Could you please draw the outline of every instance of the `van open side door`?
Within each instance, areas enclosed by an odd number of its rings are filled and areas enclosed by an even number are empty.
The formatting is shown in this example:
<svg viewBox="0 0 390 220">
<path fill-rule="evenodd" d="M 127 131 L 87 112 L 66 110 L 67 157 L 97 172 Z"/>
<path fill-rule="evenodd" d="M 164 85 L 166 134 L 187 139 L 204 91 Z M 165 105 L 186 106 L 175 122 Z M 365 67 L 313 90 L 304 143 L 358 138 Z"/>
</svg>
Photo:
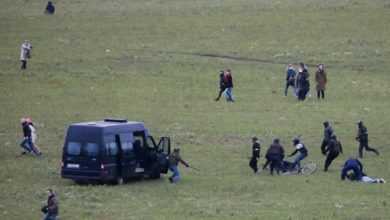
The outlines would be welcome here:
<svg viewBox="0 0 390 220">
<path fill-rule="evenodd" d="M 162 137 L 159 142 L 157 146 L 157 162 L 161 173 L 162 173 L 166 174 L 168 171 L 168 155 L 169 155 L 171 151 L 170 146 L 170 138 L 168 137 Z"/>
</svg>

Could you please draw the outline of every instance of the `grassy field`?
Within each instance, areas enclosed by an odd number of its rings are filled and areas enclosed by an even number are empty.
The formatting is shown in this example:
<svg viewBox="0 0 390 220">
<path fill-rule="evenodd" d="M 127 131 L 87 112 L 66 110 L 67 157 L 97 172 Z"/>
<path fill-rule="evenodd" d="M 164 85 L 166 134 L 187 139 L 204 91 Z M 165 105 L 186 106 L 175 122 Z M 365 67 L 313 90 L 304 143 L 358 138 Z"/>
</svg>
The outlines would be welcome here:
<svg viewBox="0 0 390 220">
<path fill-rule="evenodd" d="M 60 199 L 60 219 L 357 219 L 389 219 L 390 190 L 387 184 L 362 184 L 340 181 L 340 168 L 347 157 L 358 155 L 358 143 L 354 139 L 357 131 L 356 120 L 363 120 L 368 127 L 370 143 L 380 151 L 380 157 L 366 151 L 363 159 L 364 169 L 369 176 L 390 180 L 389 168 L 390 104 L 390 39 L 390 3 L 386 0 L 329 0 L 325 1 L 307 0 L 274 1 L 270 0 L 116 0 L 53 1 L 56 8 L 55 16 L 44 16 L 43 12 L 46 0 L 0 0 L 0 122 L 0 219 L 42 219 L 40 208 L 46 198 L 45 189 L 52 188 Z M 170 136 L 174 147 L 180 147 L 185 160 L 202 170 L 198 172 L 182 167 L 182 180 L 176 185 L 170 185 L 166 175 L 159 180 L 135 180 L 120 186 L 102 185 L 77 185 L 60 177 L 61 152 L 68 124 L 83 121 L 99 120 L 108 117 L 125 118 L 145 122 L 155 137 Z M 253 175 L 245 158 L 251 154 L 251 136 L 256 135 L 261 139 L 262 155 L 275 137 L 279 137 L 288 153 L 293 151 L 292 138 L 300 133 L 309 151 L 308 161 L 317 162 L 318 171 L 310 176 L 283 176 Z M 290 94 L 284 98 L 285 73 L 286 65 L 292 62 L 295 66 L 302 61 L 308 64 L 311 76 L 312 92 L 315 97 L 314 79 L 315 65 L 325 63 L 329 79 L 325 100 L 319 101 L 314 97 L 300 103 Z M 323 130 L 322 121 L 329 119 L 344 147 L 344 153 L 334 161 L 328 173 L 321 172 L 325 158 L 320 153 Z M 20 117 L 31 117 L 36 124 L 38 143 L 44 153 L 43 157 L 20 156 L 19 142 L 22 136 Z M 233 70 L 235 103 L 214 102 L 218 90 L 218 72 L 228 68 Z M 19 57 L 21 43 L 27 38 L 33 46 L 33 57 L 29 62 L 26 71 L 21 71 Z"/>
</svg>

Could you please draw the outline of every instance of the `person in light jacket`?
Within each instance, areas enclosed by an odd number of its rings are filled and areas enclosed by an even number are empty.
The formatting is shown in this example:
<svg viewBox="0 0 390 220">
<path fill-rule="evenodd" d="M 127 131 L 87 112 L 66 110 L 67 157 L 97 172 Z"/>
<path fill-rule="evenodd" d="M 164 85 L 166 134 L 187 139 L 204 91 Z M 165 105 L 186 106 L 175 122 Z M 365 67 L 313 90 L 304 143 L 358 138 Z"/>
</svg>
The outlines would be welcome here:
<svg viewBox="0 0 390 220">
<path fill-rule="evenodd" d="M 22 60 L 22 65 L 21 69 L 24 70 L 27 68 L 27 63 L 29 58 L 31 58 L 31 51 L 32 47 L 30 43 L 26 40 L 25 40 L 21 47 L 20 58 L 21 62 Z"/>
</svg>

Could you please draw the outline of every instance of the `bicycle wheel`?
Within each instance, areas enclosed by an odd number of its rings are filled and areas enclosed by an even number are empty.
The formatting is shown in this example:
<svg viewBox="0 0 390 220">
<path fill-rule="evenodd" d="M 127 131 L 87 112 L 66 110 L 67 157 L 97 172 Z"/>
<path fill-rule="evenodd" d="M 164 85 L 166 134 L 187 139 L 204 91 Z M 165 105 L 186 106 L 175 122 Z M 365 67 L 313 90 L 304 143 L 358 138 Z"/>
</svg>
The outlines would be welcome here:
<svg viewBox="0 0 390 220">
<path fill-rule="evenodd" d="M 314 162 L 310 162 L 306 164 L 302 167 L 301 172 L 304 174 L 310 175 L 310 174 L 314 173 L 317 167 L 317 166 Z"/>
</svg>

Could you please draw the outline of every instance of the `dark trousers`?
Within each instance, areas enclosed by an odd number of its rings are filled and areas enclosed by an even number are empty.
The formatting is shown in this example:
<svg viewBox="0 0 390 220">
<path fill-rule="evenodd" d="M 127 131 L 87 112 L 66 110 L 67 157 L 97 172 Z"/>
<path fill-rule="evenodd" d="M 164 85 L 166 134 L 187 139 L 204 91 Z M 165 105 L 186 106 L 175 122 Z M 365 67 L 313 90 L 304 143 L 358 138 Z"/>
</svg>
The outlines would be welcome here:
<svg viewBox="0 0 390 220">
<path fill-rule="evenodd" d="M 298 100 L 303 100 L 301 101 L 305 100 L 307 92 L 308 92 L 308 90 L 302 89 L 301 88 L 298 92 Z"/>
<path fill-rule="evenodd" d="M 250 160 L 249 165 L 253 170 L 255 174 L 256 173 L 258 172 L 257 159 L 256 157 L 252 157 Z"/>
<path fill-rule="evenodd" d="M 22 61 L 22 65 L 21 69 L 24 70 L 22 69 L 26 69 L 27 63 L 27 61 L 23 60 Z"/>
<path fill-rule="evenodd" d="M 338 157 L 339 153 L 340 152 L 334 152 L 330 151 L 327 156 L 326 161 L 325 159 L 324 171 L 328 171 L 328 168 L 331 164 L 333 160 L 337 157 Z"/>
<path fill-rule="evenodd" d="M 326 154 L 325 149 L 329 142 L 330 141 L 326 141 L 324 138 L 321 145 L 321 151 L 324 156 Z"/>
<path fill-rule="evenodd" d="M 371 151 L 377 153 L 375 154 L 379 155 L 379 152 L 374 148 L 368 146 L 368 140 L 360 140 L 359 153 L 359 157 L 362 158 L 363 156 L 363 148 L 367 151 Z"/>
<path fill-rule="evenodd" d="M 323 90 L 319 90 L 318 92 L 317 90 L 317 96 L 319 100 L 320 98 L 320 94 L 322 97 L 323 100 L 325 96 L 325 92 Z"/>
<path fill-rule="evenodd" d="M 215 100 L 218 101 L 220 98 L 222 94 L 225 90 L 225 88 L 220 88 L 220 90 L 218 96 Z"/>
<path fill-rule="evenodd" d="M 287 96 L 288 88 L 289 87 L 291 86 L 293 89 L 294 95 L 296 95 L 295 92 L 294 81 L 289 81 L 291 80 L 287 81 L 286 80 L 285 92 L 285 96 Z"/>
</svg>

